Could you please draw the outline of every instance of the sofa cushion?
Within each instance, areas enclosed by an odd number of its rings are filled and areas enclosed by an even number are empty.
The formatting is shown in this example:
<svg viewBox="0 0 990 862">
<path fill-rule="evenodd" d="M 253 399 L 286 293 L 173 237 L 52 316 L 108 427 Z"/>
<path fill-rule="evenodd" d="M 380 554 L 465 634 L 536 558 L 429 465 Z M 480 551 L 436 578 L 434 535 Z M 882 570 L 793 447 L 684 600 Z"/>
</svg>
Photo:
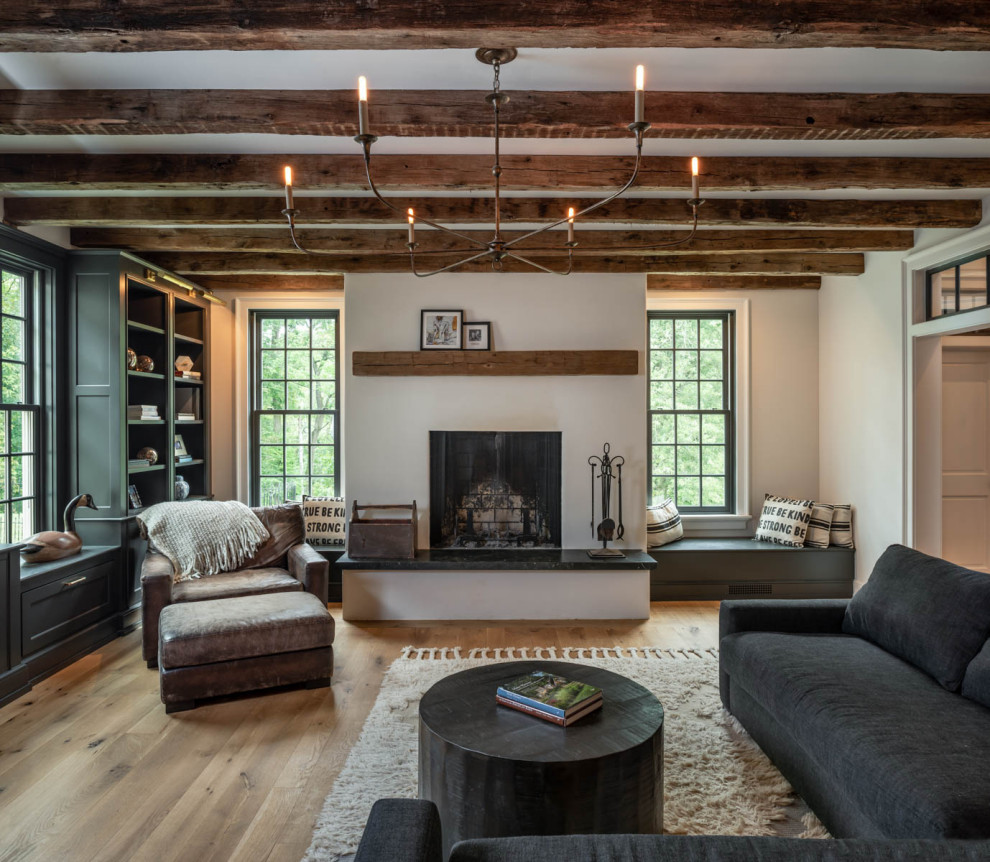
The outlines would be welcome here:
<svg viewBox="0 0 990 862">
<path fill-rule="evenodd" d="M 846 795 L 887 837 L 990 838 L 990 710 L 946 690 L 924 672 L 864 640 L 851 636 L 740 632 L 721 639 L 721 665 L 729 677 L 730 695 L 738 686 L 765 708 L 803 750 L 813 765 L 808 772 L 820 772 L 845 789 Z"/>
<path fill-rule="evenodd" d="M 879 558 L 868 581 L 851 600 L 846 610 L 842 631 L 867 639 L 927 672 L 951 692 L 960 688 L 967 666 L 990 636 L 990 576 L 979 573 L 900 545 L 891 545 Z"/>
<path fill-rule="evenodd" d="M 273 566 L 287 568 L 286 560 L 288 549 L 293 546 L 305 542 L 305 526 L 301 507 L 298 503 L 279 506 L 260 507 L 252 510 L 258 517 L 270 534 L 270 538 L 259 547 L 253 556 L 241 564 L 242 569 Z"/>
<path fill-rule="evenodd" d="M 990 708 L 990 641 L 988 641 L 968 666 L 963 681 L 961 692 L 964 696 Z"/>
<path fill-rule="evenodd" d="M 941 841 L 812 840 L 793 838 L 710 836 L 585 835 L 580 836 L 524 837 L 468 840 L 460 842 L 452 849 L 449 862 L 534 862 L 538 860 L 566 860 L 570 862 L 816 862 L 965 862 L 984 862 L 990 848 L 985 842 Z"/>
<path fill-rule="evenodd" d="M 334 621 L 324 604 L 312 594 L 303 592 L 241 597 L 221 600 L 174 604 L 162 609 L 159 628 L 159 663 L 161 668 L 170 669 L 313 649 L 333 645 Z"/>
<path fill-rule="evenodd" d="M 172 590 L 172 598 L 174 602 L 200 601 L 243 596 L 298 591 L 303 590 L 303 584 L 284 569 L 273 567 L 261 568 L 220 573 L 207 578 L 184 581 L 173 585 Z"/>
</svg>

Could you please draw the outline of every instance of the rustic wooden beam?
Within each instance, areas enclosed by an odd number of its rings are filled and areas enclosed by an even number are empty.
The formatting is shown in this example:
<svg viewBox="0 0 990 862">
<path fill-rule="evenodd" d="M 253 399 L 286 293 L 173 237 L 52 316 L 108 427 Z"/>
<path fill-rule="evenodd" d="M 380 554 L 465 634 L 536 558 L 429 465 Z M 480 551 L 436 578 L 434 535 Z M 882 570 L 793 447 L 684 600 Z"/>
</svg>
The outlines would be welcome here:
<svg viewBox="0 0 990 862">
<path fill-rule="evenodd" d="M 780 276 L 692 275 L 686 276 L 651 273 L 647 275 L 647 289 L 657 291 L 722 290 L 802 289 L 820 290 L 821 285 L 821 276 Z"/>
<path fill-rule="evenodd" d="M 345 0 L 223 0 L 180 8 L 154 0 L 110 4 L 100 0 L 22 0 L 0 6 L 0 42 L 6 51 L 63 52 L 103 51 L 236 50 L 475 48 L 480 45 L 513 45 L 523 47 L 839 47 L 918 48 L 936 50 L 984 50 L 990 47 L 990 9 L 971 0 L 942 0 L 938 3 L 892 0 L 880 5 L 849 0 L 791 0 L 785 4 L 738 0 L 700 0 L 689 4 L 652 1 L 621 5 L 608 0 L 429 0 L 377 0 L 373 3 L 356 3 Z"/>
<path fill-rule="evenodd" d="M 532 351 L 488 351 L 428 350 L 421 351 L 354 352 L 352 362 L 354 376 L 550 376 L 579 375 L 636 375 L 639 371 L 639 353 L 635 350 L 554 350 Z"/>
<path fill-rule="evenodd" d="M 0 90 L 0 135 L 116 135 L 249 133 L 352 136 L 358 133 L 354 90 L 7 90 Z M 650 92 L 645 95 L 646 113 L 653 125 L 646 136 L 662 138 L 837 139 L 981 138 L 990 136 L 990 94 L 883 93 L 879 94 L 823 93 Z M 512 91 L 510 104 L 501 115 L 500 133 L 505 138 L 629 138 L 630 101 L 628 92 L 574 91 Z M 483 91 L 445 90 L 374 91 L 371 107 L 371 126 L 376 134 L 388 136 L 472 137 L 493 135 L 492 111 Z"/>
<path fill-rule="evenodd" d="M 5 198 L 5 221 L 18 226 L 42 225 L 79 227 L 128 226 L 138 227 L 204 225 L 271 225 L 285 227 L 284 198 L 280 197 L 45 197 Z M 740 200 L 713 198 L 699 209 L 699 222 L 708 226 L 768 226 L 857 228 L 955 228 L 976 226 L 982 219 L 981 200 L 804 200 L 755 198 Z M 396 215 L 371 197 L 296 197 L 296 203 L 303 213 L 305 225 L 364 224 L 400 223 Z M 623 198 L 597 210 L 589 219 L 596 224 L 688 224 L 691 212 L 681 198 Z M 441 223 L 472 224 L 493 222 L 493 211 L 491 198 L 435 198 L 425 199 L 395 198 L 396 205 L 403 210 L 410 206 L 419 208 L 423 215 Z M 537 223 L 560 219 L 569 205 L 580 209 L 594 202 L 588 198 L 505 198 L 501 204 L 504 219 Z"/>
<path fill-rule="evenodd" d="M 339 274 L 326 274 L 309 276 L 285 275 L 218 275 L 198 278 L 196 283 L 207 290 L 267 291 L 279 294 L 303 291 L 318 291 L 326 293 L 338 293 L 344 290 L 344 276 Z"/>
<path fill-rule="evenodd" d="M 735 254 L 741 252 L 820 252 L 909 250 L 913 245 L 914 231 L 876 230 L 722 230 L 700 230 L 686 244 L 663 250 L 664 254 Z M 291 253 L 295 251 L 287 228 L 219 229 L 129 229 L 72 228 L 69 238 L 72 245 L 84 248 L 121 248 L 146 253 L 156 251 L 229 251 Z M 354 229 L 319 229 L 296 232 L 301 244 L 313 250 L 348 255 L 377 255 L 407 252 L 407 232 L 397 227 L 391 230 Z M 686 240 L 690 231 L 682 230 L 578 230 L 575 254 L 581 256 L 609 254 L 644 255 L 661 253 L 656 245 Z M 421 229 L 417 233 L 418 252 L 467 252 L 475 248 L 466 241 L 435 230 Z M 522 253 L 538 256 L 562 254 L 567 233 L 563 228 L 521 242 L 516 248 Z M 484 244 L 493 239 L 493 231 L 459 231 L 463 235 Z M 521 232 L 504 231 L 506 242 L 525 235 Z"/>
<path fill-rule="evenodd" d="M 859 275 L 864 271 L 864 256 L 856 253 L 821 254 L 803 253 L 780 254 L 612 256 L 574 258 L 574 272 L 662 272 L 674 274 L 701 274 L 720 273 L 742 275 L 780 274 L 786 275 L 827 274 Z M 314 275 L 354 272 L 409 272 L 408 254 L 352 256 L 342 255 L 320 256 L 286 253 L 155 252 L 147 256 L 165 269 L 194 277 L 225 274 L 254 275 L 279 274 Z M 424 271 L 456 261 L 461 256 L 429 255 L 417 266 Z M 511 260 L 505 263 L 506 272 L 535 272 L 532 268 Z M 458 272 L 491 272 L 491 264 L 482 262 L 464 267 Z M 566 259 L 562 255 L 559 261 L 541 257 L 543 263 L 557 269 L 566 268 Z"/>
<path fill-rule="evenodd" d="M 279 190 L 284 164 L 295 163 L 298 190 L 333 191 L 366 190 L 363 159 L 357 155 L 157 154 L 98 155 L 29 153 L 4 155 L 0 163 L 0 191 L 196 190 Z M 815 158 L 715 157 L 702 160 L 702 191 L 759 191 L 863 189 L 958 189 L 990 187 L 990 158 Z M 502 186 L 504 190 L 601 193 L 624 185 L 633 169 L 633 158 L 605 156 L 507 155 L 502 157 Z M 492 184 L 490 155 L 375 155 L 372 160 L 373 175 L 382 191 L 454 190 L 491 192 Z M 666 156 L 645 157 L 635 189 L 639 192 L 663 191 L 689 194 L 688 158 Z"/>
</svg>

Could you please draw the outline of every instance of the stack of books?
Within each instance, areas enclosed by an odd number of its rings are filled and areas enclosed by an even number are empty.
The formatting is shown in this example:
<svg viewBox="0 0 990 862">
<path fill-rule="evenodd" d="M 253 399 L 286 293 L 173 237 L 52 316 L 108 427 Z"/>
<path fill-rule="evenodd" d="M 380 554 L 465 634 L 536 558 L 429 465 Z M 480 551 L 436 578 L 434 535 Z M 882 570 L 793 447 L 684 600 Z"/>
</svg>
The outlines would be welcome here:
<svg viewBox="0 0 990 862">
<path fill-rule="evenodd" d="M 567 726 L 600 708 L 603 702 L 602 692 L 600 688 L 543 671 L 535 671 L 524 676 L 517 678 L 498 687 L 496 694 L 497 703 L 562 726 Z"/>
<path fill-rule="evenodd" d="M 180 464 L 192 462 L 194 459 L 192 455 L 186 454 L 184 455 L 176 455 L 176 463 Z"/>
<path fill-rule="evenodd" d="M 196 416 L 194 413 L 182 412 L 177 412 L 176 417 L 177 421 L 181 422 L 192 421 L 196 421 Z"/>
<path fill-rule="evenodd" d="M 160 418 L 157 405 L 128 405 L 127 410 L 127 418 L 130 420 L 159 420 Z"/>
<path fill-rule="evenodd" d="M 197 380 L 202 378 L 202 373 L 197 371 L 176 371 L 175 376 L 180 378 L 193 379 L 197 379 Z"/>
</svg>

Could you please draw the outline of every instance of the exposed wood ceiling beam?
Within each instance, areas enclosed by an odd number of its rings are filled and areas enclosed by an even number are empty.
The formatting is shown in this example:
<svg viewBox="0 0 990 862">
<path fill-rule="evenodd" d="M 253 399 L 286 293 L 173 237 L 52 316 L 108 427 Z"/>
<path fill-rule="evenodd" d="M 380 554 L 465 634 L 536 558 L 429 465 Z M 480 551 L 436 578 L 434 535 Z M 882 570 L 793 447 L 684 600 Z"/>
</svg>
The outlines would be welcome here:
<svg viewBox="0 0 990 862">
<path fill-rule="evenodd" d="M 366 189 L 363 160 L 359 155 L 156 154 L 150 155 L 6 154 L 0 162 L 0 191 L 133 190 L 278 190 L 283 164 L 296 163 L 299 189 L 345 191 Z M 715 157 L 702 160 L 702 191 L 781 191 L 799 189 L 945 189 L 990 188 L 990 158 L 815 158 Z M 504 190 L 603 191 L 620 187 L 631 173 L 633 160 L 627 157 L 508 155 L 502 157 Z M 372 158 L 374 177 L 383 191 L 446 190 L 491 190 L 491 160 L 490 156 L 414 155 L 385 155 Z M 658 155 L 644 158 L 636 190 L 689 192 L 688 159 Z"/>
<path fill-rule="evenodd" d="M 6 222 L 19 226 L 46 225 L 71 227 L 222 225 L 226 226 L 285 225 L 283 197 L 95 197 L 7 198 L 4 202 Z M 709 226 L 739 226 L 901 228 L 957 228 L 977 225 L 983 216 L 980 200 L 923 200 L 903 201 L 743 199 L 714 199 L 708 200 L 699 210 L 699 222 Z M 296 202 L 304 214 L 306 225 L 399 223 L 396 215 L 372 198 L 297 197 Z M 595 223 L 688 224 L 691 212 L 682 198 L 651 199 L 624 197 L 596 211 L 589 219 Z M 493 221 L 491 198 L 466 198 L 394 199 L 400 209 L 423 206 L 422 214 L 438 222 L 456 224 L 489 223 Z M 569 206 L 580 208 L 594 202 L 590 199 L 508 198 L 501 203 L 504 219 L 537 223 L 559 219 Z"/>
<path fill-rule="evenodd" d="M 877 230 L 702 230 L 690 242 L 661 252 L 665 254 L 734 254 L 740 252 L 826 252 L 907 250 L 913 246 L 913 231 Z M 87 248 L 120 248 L 146 253 L 158 251 L 179 251 L 202 252 L 225 251 L 290 253 L 294 252 L 288 229 L 186 229 L 74 228 L 69 241 L 75 246 Z M 352 229 L 298 231 L 300 242 L 310 249 L 346 255 L 380 255 L 384 253 L 406 253 L 407 231 L 398 227 L 391 230 Z M 685 239 L 687 230 L 653 230 L 629 231 L 578 230 L 575 254 L 582 256 L 607 254 L 638 255 L 659 254 L 660 250 L 645 248 L 631 250 L 627 247 L 666 243 Z M 467 252 L 471 247 L 467 242 L 437 231 L 420 229 L 416 236 L 420 252 L 432 251 Z M 522 242 L 518 247 L 519 253 L 560 255 L 567 231 L 559 229 Z M 493 231 L 460 231 L 464 235 L 485 244 L 492 239 Z M 521 232 L 504 232 L 506 242 L 522 236 Z"/>
<path fill-rule="evenodd" d="M 858 275 L 864 271 L 864 256 L 856 253 L 823 254 L 788 253 L 772 255 L 752 254 L 722 255 L 666 255 L 624 257 L 619 255 L 574 258 L 574 272 L 664 272 L 674 274 L 801 275 L 812 274 Z M 196 252 L 155 252 L 147 256 L 159 266 L 198 280 L 202 275 L 276 275 L 286 273 L 301 275 L 356 272 L 409 272 L 408 254 L 372 256 L 314 256 L 295 254 Z M 460 256 L 430 255 L 419 263 L 423 270 L 451 263 Z M 467 272 L 491 272 L 490 264 L 483 262 L 458 271 Z M 505 271 L 534 272 L 529 268 L 508 260 Z"/>
<path fill-rule="evenodd" d="M 114 135 L 250 133 L 349 136 L 358 134 L 356 96 L 353 90 L 10 90 L 0 90 L 0 134 L 51 135 L 81 134 Z M 990 94 L 903 94 L 650 92 L 646 94 L 646 113 L 653 125 L 647 137 L 781 139 L 981 138 L 990 136 Z M 631 101 L 629 92 L 555 92 L 511 91 L 511 103 L 502 115 L 501 134 L 508 138 L 630 138 Z M 493 135 L 492 112 L 483 91 L 404 90 L 373 92 L 370 121 L 376 134 L 390 136 L 472 137 Z"/>
<path fill-rule="evenodd" d="M 686 276 L 661 274 L 647 274 L 647 289 L 659 291 L 716 290 L 788 289 L 821 289 L 821 276 L 773 276 L 699 275 Z"/>
<path fill-rule="evenodd" d="M 95 51 L 317 49 L 408 49 L 504 45 L 554 47 L 805 47 L 840 46 L 982 51 L 990 47 L 990 8 L 970 0 L 943 0 L 937 3 L 919 3 L 914 0 L 889 0 L 882 5 L 851 0 L 797 0 L 771 4 L 749 0 L 700 0 L 688 4 L 654 0 L 624 5 L 605 0 L 400 0 L 355 3 L 350 0 L 225 0 L 185 7 L 153 0 L 109 4 L 101 0 L 22 0 L 0 6 L 0 42 L 7 51 Z"/>
<path fill-rule="evenodd" d="M 261 290 L 282 293 L 293 291 L 309 291 L 338 292 L 344 290 L 344 276 L 339 274 L 326 274 L 306 276 L 290 275 L 238 275 L 219 275 L 196 278 L 195 283 L 202 287 L 212 291 L 223 290 Z"/>
</svg>

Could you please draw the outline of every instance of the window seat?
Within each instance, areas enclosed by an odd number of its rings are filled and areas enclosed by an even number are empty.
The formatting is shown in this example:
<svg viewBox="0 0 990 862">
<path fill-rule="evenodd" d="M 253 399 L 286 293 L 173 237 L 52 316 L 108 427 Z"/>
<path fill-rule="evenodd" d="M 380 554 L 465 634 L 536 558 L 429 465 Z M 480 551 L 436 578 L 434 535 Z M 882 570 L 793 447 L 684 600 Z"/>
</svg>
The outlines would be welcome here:
<svg viewBox="0 0 990 862">
<path fill-rule="evenodd" d="M 747 538 L 685 538 L 648 552 L 658 564 L 651 577 L 651 601 L 710 600 L 753 598 L 846 598 L 852 596 L 854 573 L 854 550 L 835 547 L 825 549 L 789 547 Z"/>
</svg>

